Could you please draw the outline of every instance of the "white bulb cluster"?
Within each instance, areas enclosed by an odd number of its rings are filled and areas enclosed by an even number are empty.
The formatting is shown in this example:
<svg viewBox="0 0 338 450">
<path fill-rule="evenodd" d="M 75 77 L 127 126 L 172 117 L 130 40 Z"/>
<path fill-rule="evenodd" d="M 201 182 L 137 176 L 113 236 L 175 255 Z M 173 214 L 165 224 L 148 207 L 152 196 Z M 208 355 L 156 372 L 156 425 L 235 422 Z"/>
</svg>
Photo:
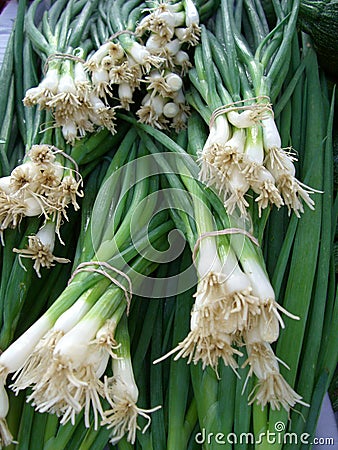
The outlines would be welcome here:
<svg viewBox="0 0 338 450">
<path fill-rule="evenodd" d="M 161 2 L 145 15 L 133 32 L 120 32 L 115 34 L 84 61 L 78 55 L 84 54 L 81 48 L 74 49 L 74 55 L 50 55 L 45 76 L 38 86 L 27 90 L 24 100 L 26 106 L 38 105 L 40 109 L 51 110 L 54 118 L 54 126 L 61 127 L 63 135 L 67 143 L 73 144 L 88 133 L 92 133 L 99 127 L 104 127 L 115 133 L 116 107 L 129 111 L 132 105 L 140 122 L 162 129 L 172 128 L 177 132 L 186 126 L 189 110 L 184 94 L 182 77 L 192 65 L 189 60 L 188 47 L 198 44 L 200 32 L 198 12 L 191 0 L 176 2 Z M 141 38 L 145 43 L 140 43 Z"/>
<path fill-rule="evenodd" d="M 314 202 L 310 195 L 315 191 L 297 180 L 295 176 L 294 156 L 293 152 L 282 149 L 280 136 L 270 109 L 262 104 L 261 114 L 257 114 L 257 105 L 253 106 L 251 112 L 249 108 L 242 112 L 233 112 L 216 117 L 211 126 L 209 136 L 199 156 L 200 168 L 200 179 L 209 186 L 214 186 L 222 197 L 229 214 L 233 214 L 237 209 L 242 216 L 247 215 L 248 202 L 246 196 L 250 188 L 256 194 L 255 201 L 258 206 L 259 216 L 264 208 L 274 205 L 278 208 L 286 204 L 289 212 L 293 211 L 298 218 L 304 210 L 302 200 L 306 203 L 310 209 L 314 209 Z"/>
<path fill-rule="evenodd" d="M 88 74 L 85 70 L 84 63 L 80 61 L 66 58 L 61 61 L 59 59 L 50 61 L 48 70 L 44 78 L 39 85 L 28 90 L 25 95 L 24 102 L 25 106 L 31 106 L 38 105 L 40 109 L 44 109 L 52 111 L 54 118 L 54 126 L 61 128 L 64 137 L 67 143 L 73 144 L 78 139 L 84 136 L 88 133 L 94 132 L 97 127 L 104 127 L 115 133 L 115 110 L 104 103 L 93 90 Z"/>
<path fill-rule="evenodd" d="M 37 234 L 28 237 L 28 248 L 15 251 L 22 257 L 31 258 L 35 261 L 34 268 L 40 277 L 40 267 L 51 267 L 54 261 L 61 262 L 69 262 L 63 258 L 57 258 L 52 255 L 56 233 L 62 243 L 60 235 L 60 228 L 63 220 L 68 220 L 67 211 L 71 204 L 75 211 L 79 209 L 77 198 L 84 195 L 81 188 L 82 182 L 81 178 L 73 169 L 65 168 L 58 160 L 61 152 L 54 150 L 49 145 L 33 145 L 27 155 L 26 161 L 15 168 L 9 176 L 0 178 L 0 238 L 4 246 L 4 231 L 8 228 L 15 228 L 19 226 L 24 217 L 43 217 L 43 226 Z"/>
<path fill-rule="evenodd" d="M 226 251 L 222 250 L 222 257 L 219 256 L 219 250 L 213 237 L 206 237 L 200 244 L 197 268 L 199 281 L 191 316 L 189 333 L 176 347 L 156 363 L 175 353 L 174 359 L 187 358 L 188 363 L 202 363 L 202 368 L 209 366 L 217 372 L 220 359 L 240 377 L 240 369 L 237 356 L 243 356 L 242 348 L 246 346 L 247 358 L 242 367 L 249 366 L 248 378 L 254 374 L 259 380 L 255 390 L 249 394 L 249 403 L 255 402 L 263 408 L 269 403 L 273 409 L 279 409 L 281 405 L 288 411 L 297 403 L 303 404 L 302 399 L 288 384 L 280 373 L 278 361 L 270 345 L 278 339 L 280 327 L 284 328 L 284 324 L 280 311 L 294 319 L 299 319 L 285 310 L 276 302 L 274 292 L 267 275 L 253 251 L 244 250 L 240 240 L 229 246 Z"/>
</svg>

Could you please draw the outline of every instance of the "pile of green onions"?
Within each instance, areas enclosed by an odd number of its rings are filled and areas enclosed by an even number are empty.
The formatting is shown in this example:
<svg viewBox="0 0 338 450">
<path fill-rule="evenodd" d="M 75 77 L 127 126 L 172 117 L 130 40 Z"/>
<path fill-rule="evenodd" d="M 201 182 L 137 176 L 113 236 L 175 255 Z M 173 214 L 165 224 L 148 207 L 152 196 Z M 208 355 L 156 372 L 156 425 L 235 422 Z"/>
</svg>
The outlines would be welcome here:
<svg viewBox="0 0 338 450">
<path fill-rule="evenodd" d="M 109 1 L 55 0 L 41 14 L 42 0 L 34 0 L 29 7 L 21 0 L 0 75 L 5 91 L 0 97 L 0 232 L 1 242 L 0 313 L 0 447 L 38 450 L 161 449 L 310 449 L 324 396 L 329 387 L 337 364 L 337 301 L 333 247 L 337 220 L 337 204 L 333 182 L 333 154 L 334 90 L 320 69 L 309 37 L 296 28 L 300 0 L 272 2 L 273 16 L 262 0 Z"/>
</svg>

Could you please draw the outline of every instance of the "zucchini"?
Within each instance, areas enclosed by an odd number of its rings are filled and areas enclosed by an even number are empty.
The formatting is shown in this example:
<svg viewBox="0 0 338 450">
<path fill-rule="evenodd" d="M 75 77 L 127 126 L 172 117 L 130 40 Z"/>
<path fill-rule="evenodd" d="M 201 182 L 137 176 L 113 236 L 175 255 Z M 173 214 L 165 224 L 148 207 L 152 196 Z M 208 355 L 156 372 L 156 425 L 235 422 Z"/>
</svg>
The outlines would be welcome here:
<svg viewBox="0 0 338 450">
<path fill-rule="evenodd" d="M 338 79 L 338 0 L 301 0 L 299 14 L 299 24 L 302 30 L 309 34 L 312 39 L 314 48 L 318 55 L 318 59 L 321 66 L 333 79 Z"/>
</svg>

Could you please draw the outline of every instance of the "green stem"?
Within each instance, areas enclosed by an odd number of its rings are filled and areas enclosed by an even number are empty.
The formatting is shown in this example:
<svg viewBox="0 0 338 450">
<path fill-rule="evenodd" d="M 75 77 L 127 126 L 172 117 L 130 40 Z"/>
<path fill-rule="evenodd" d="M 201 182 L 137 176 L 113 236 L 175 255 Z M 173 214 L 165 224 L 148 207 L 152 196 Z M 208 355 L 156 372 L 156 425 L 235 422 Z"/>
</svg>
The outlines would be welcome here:
<svg viewBox="0 0 338 450">
<path fill-rule="evenodd" d="M 25 26 L 27 33 L 30 38 L 35 49 L 45 54 L 46 58 L 49 54 L 56 53 L 56 48 L 52 47 L 47 41 L 41 32 L 37 28 L 34 24 L 36 11 L 38 7 L 42 0 L 34 0 L 27 12 L 25 20 Z"/>
<path fill-rule="evenodd" d="M 168 427 L 167 450 L 176 450 L 185 449 L 190 435 L 192 421 L 190 415 L 184 415 L 187 407 L 190 377 L 190 370 L 185 360 L 180 359 L 177 361 L 172 360 L 170 364 L 169 387 L 168 409 L 169 413 L 168 418 Z M 186 337 L 189 331 L 189 321 L 193 290 L 192 289 L 176 297 L 175 315 L 172 346 L 173 348 Z M 186 428 L 185 433 L 179 432 L 183 427 Z M 197 411 L 194 413 L 197 415 Z"/>
</svg>

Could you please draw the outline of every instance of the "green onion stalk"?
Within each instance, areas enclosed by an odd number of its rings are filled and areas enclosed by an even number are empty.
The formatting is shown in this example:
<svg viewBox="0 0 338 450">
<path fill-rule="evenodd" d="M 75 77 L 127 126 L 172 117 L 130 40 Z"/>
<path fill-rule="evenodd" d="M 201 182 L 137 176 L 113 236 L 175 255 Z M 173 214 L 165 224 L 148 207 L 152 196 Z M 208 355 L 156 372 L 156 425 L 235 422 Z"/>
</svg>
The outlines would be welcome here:
<svg viewBox="0 0 338 450">
<path fill-rule="evenodd" d="M 5 140 L 2 144 L 3 175 L 0 179 L 0 233 L 3 246 L 3 262 L 1 281 L 1 306 L 2 310 L 0 344 L 2 349 L 6 348 L 13 336 L 20 312 L 24 304 L 35 273 L 40 279 L 43 275 L 45 268 L 50 269 L 58 263 L 69 263 L 72 256 L 71 246 L 67 245 L 72 232 L 76 232 L 76 227 L 60 227 L 73 218 L 73 211 L 78 211 L 83 195 L 83 183 L 78 167 L 79 163 L 90 161 L 113 147 L 119 140 L 106 139 L 99 151 L 88 157 L 88 150 L 97 144 L 102 136 L 93 135 L 91 141 L 85 143 L 86 147 L 77 147 L 73 157 L 69 157 L 70 149 L 59 129 L 54 129 L 48 125 L 52 112 L 34 108 L 23 107 L 22 98 L 25 91 L 37 82 L 40 71 L 39 64 L 47 58 L 39 46 L 43 47 L 44 39 L 36 27 L 33 19 L 38 2 L 30 10 L 27 18 L 26 1 L 20 1 L 15 26 L 7 51 L 5 64 L 2 69 L 1 76 L 4 83 L 16 83 L 9 89 L 10 95 L 1 104 L 7 107 L 2 109 L 3 117 L 1 134 Z M 45 28 L 61 20 L 53 38 L 47 33 L 51 51 L 58 38 L 60 46 L 65 46 L 65 36 L 60 36 L 60 26 L 65 15 L 62 2 L 58 2 L 44 16 L 47 21 Z M 72 6 L 73 22 L 88 14 L 79 4 L 76 8 Z M 60 242 L 64 247 L 58 250 L 62 254 L 54 256 L 54 250 Z M 16 63 L 10 62 L 11 54 Z M 84 173 L 88 173 L 92 167 L 88 167 Z M 20 134 L 13 132 L 19 128 Z M 25 17 L 27 21 L 24 33 Z M 65 233 L 61 232 L 61 228 L 65 228 Z M 41 286 L 40 280 L 37 285 Z"/>
<path fill-rule="evenodd" d="M 3 246 L 3 263 L 1 278 L 1 307 L 2 311 L 0 341 L 1 347 L 5 350 L 13 336 L 20 312 L 29 296 L 28 291 L 35 277 L 47 279 L 45 269 L 50 269 L 59 263 L 69 263 L 73 255 L 73 247 L 69 245 L 71 235 L 76 233 L 77 226 L 71 228 L 67 222 L 74 222 L 74 214 L 78 212 L 83 195 L 82 178 L 77 169 L 76 162 L 53 145 L 45 144 L 34 144 L 27 153 L 22 163 L 16 166 L 8 176 L 0 179 L 1 188 L 1 219 L 2 225 L 1 234 Z M 45 133 L 45 141 L 49 137 Z M 42 285 L 38 280 L 38 286 Z"/>
<path fill-rule="evenodd" d="M 15 23 L 10 37 L 8 43 L 1 68 L 0 78 L 3 89 L 1 96 L 0 121 L 1 125 L 0 130 L 0 144 L 1 166 L 0 190 L 1 194 L 0 221 L 0 232 L 2 244 L 4 244 L 4 233 L 6 228 L 11 228 L 17 226 L 20 221 L 22 216 L 17 209 L 21 209 L 22 214 L 25 210 L 30 214 L 34 208 L 29 206 L 30 199 L 26 203 L 20 202 L 16 205 L 14 200 L 9 196 L 8 187 L 12 170 L 22 161 L 24 151 L 25 135 L 25 130 L 23 130 L 25 123 L 22 119 L 22 102 L 18 103 L 17 97 L 18 92 L 22 91 L 25 80 L 21 79 L 19 71 L 22 66 L 20 62 L 23 52 L 23 42 L 24 38 L 23 23 L 25 8 L 24 2 L 20 2 Z M 22 233 L 7 230 L 7 239 L 8 247 L 3 248 L 3 257 L 10 268 L 13 260 L 12 247 L 19 244 L 22 237 Z M 6 251 L 9 246 L 10 254 Z M 22 224 L 22 228 L 26 227 L 26 224 Z M 31 225 L 30 230 L 35 229 Z M 33 68 L 30 73 L 34 72 Z M 3 269 L 3 273 L 7 272 Z"/>
<path fill-rule="evenodd" d="M 186 449 L 188 445 L 189 440 L 193 434 L 198 417 L 197 412 L 196 401 L 191 391 L 190 370 L 183 359 L 176 361 L 170 361 L 170 368 L 168 388 L 168 399 L 167 408 L 169 413 L 168 417 L 167 438 L 166 449 Z M 175 314 L 173 323 L 172 344 L 174 348 L 185 338 L 189 331 L 189 322 L 190 312 L 193 301 L 193 287 L 191 289 L 178 294 L 175 299 Z M 189 259 L 183 256 L 182 261 L 182 271 L 191 263 L 189 254 Z M 176 430 L 182 430 L 179 434 Z"/>
<path fill-rule="evenodd" d="M 112 410 L 115 403 L 119 407 L 114 389 L 108 379 L 102 379 L 110 358 L 116 359 L 116 366 L 123 363 L 114 353 L 119 345 L 115 338 L 115 330 L 124 312 L 128 310 L 131 290 L 137 290 L 140 283 L 159 264 L 152 262 L 153 244 L 161 249 L 166 243 L 165 236 L 173 225 L 161 213 L 151 221 L 157 201 L 156 194 L 147 199 L 150 193 L 156 192 L 157 180 L 144 176 L 145 164 L 126 168 L 130 176 L 119 185 L 121 178 L 115 172 L 117 163 L 120 168 L 127 159 L 144 154 L 144 150 L 135 139 L 135 132 L 131 129 L 112 162 L 93 208 L 91 223 L 81 241 L 82 249 L 76 261 L 76 266 L 67 286 L 50 308 L 26 331 L 11 344 L 1 355 L 2 401 L 2 438 L 5 445 L 12 440 L 4 422 L 9 407 L 4 384 L 8 375 L 12 373 L 11 388 L 17 393 L 30 387 L 28 398 L 37 411 L 54 413 L 61 417 L 61 424 L 74 423 L 77 415 L 84 410 L 85 426 L 90 426 L 90 413 L 94 414 L 94 428 L 98 427 L 101 421 L 112 426 L 112 435 L 121 436 L 121 430 L 129 430 L 136 426 L 126 410 L 121 416 L 121 421 L 116 422 L 114 413 L 105 414 L 102 404 L 103 399 L 109 401 Z M 123 377 L 130 380 L 125 389 L 132 389 L 132 375 L 130 365 L 126 363 Z M 138 230 L 135 236 L 130 236 L 131 219 L 138 221 Z M 131 397 L 136 399 L 134 390 Z M 130 186 L 134 174 L 134 184 Z M 137 208 L 141 201 L 142 207 Z M 130 439 L 135 435 L 131 432 Z M 123 392 L 122 386 L 119 395 Z"/>
<path fill-rule="evenodd" d="M 291 43 L 296 33 L 296 24 L 299 2 L 295 0 L 288 5 L 286 10 L 280 1 L 272 4 L 278 10 L 277 21 L 273 29 L 269 29 L 264 13 L 259 6 L 250 1 L 243 2 L 243 14 L 238 16 L 232 0 L 223 0 L 215 18 L 215 34 L 205 28 L 202 29 L 201 45 L 195 49 L 195 67 L 188 73 L 193 87 L 189 97 L 191 105 L 199 112 L 210 127 L 209 135 L 198 156 L 201 168 L 200 179 L 208 185 L 215 187 L 224 200 L 225 205 L 230 214 L 237 210 L 242 217 L 246 215 L 250 205 L 247 196 L 249 191 L 253 194 L 259 215 L 272 204 L 279 208 L 284 205 L 288 208 L 288 212 L 294 211 L 297 217 L 304 211 L 303 202 L 312 210 L 315 204 L 309 195 L 315 191 L 296 179 L 295 174 L 295 153 L 290 149 L 282 149 L 280 135 L 275 122 L 272 105 L 281 91 L 285 79 L 291 52 Z M 244 24 L 241 18 L 249 16 L 251 28 Z M 242 26 L 245 31 L 252 39 L 241 33 Z"/>
<path fill-rule="evenodd" d="M 111 409 L 106 411 L 102 425 L 107 425 L 108 429 L 113 429 L 113 434 L 110 442 L 114 444 L 118 443 L 125 434 L 126 440 L 132 444 L 135 444 L 137 430 L 141 428 L 137 423 L 138 417 L 142 416 L 147 422 L 142 431 L 142 435 L 150 425 L 151 420 L 149 414 L 161 408 L 161 404 L 147 410 L 136 406 L 139 395 L 139 391 L 134 378 L 130 348 L 130 340 L 127 317 L 124 315 L 117 328 L 116 337 L 118 343 L 120 344 L 116 351 L 117 357 L 112 360 L 113 377 L 105 380 L 107 385 L 106 389 L 109 390 L 108 401 L 111 399 L 110 403 Z"/>
<path fill-rule="evenodd" d="M 244 345 L 247 356 L 241 368 L 248 366 L 247 380 L 255 374 L 257 381 L 248 398 L 250 404 L 255 403 L 263 408 L 269 403 L 274 410 L 282 407 L 288 411 L 297 403 L 304 404 L 302 397 L 292 389 L 281 374 L 279 364 L 271 345 L 278 339 L 280 329 L 285 327 L 280 312 L 296 320 L 296 316 L 288 312 L 278 304 L 266 270 L 261 250 L 252 236 L 239 227 L 238 219 L 228 214 L 221 201 L 211 190 L 207 190 L 197 179 L 198 167 L 190 156 L 176 143 L 163 137 L 162 132 L 139 125 L 139 132 L 148 150 L 156 155 L 156 160 L 168 174 L 166 176 L 171 189 L 179 190 L 180 196 L 176 195 L 172 215 L 173 220 L 185 235 L 191 249 L 197 272 L 197 287 L 194 304 L 192 309 L 189 333 L 178 345 L 164 356 L 159 358 L 154 362 L 158 362 L 175 353 L 174 359 L 187 358 L 188 363 L 201 363 L 202 371 L 207 367 L 213 368 L 217 376 L 219 360 L 232 369 L 236 375 L 240 376 L 237 358 L 244 355 L 241 349 Z M 176 154 L 163 156 L 158 149 L 167 149 Z M 145 129 L 159 141 L 155 144 L 150 137 L 145 134 Z"/>
<path fill-rule="evenodd" d="M 194 441 L 205 448 L 210 449 L 224 448 L 229 450 L 233 448 L 227 440 L 233 431 L 233 427 L 235 418 L 235 409 L 239 404 L 244 402 L 246 408 L 251 412 L 251 406 L 247 402 L 240 392 L 236 392 L 236 376 L 233 371 L 220 362 L 218 375 L 209 368 L 202 370 L 200 365 L 191 366 L 191 377 L 197 406 L 199 423 L 199 429 L 195 431 Z M 241 428 L 240 433 L 244 432 L 245 428 Z"/>
<path fill-rule="evenodd" d="M 84 235 L 85 224 L 90 220 L 90 216 L 95 199 L 110 162 L 107 158 L 101 165 L 94 169 L 86 179 L 85 190 L 85 195 L 81 203 L 81 219 L 74 227 L 74 216 L 79 213 L 74 213 L 69 222 L 63 225 L 63 235 L 67 236 L 67 243 L 66 248 L 68 258 L 73 262 L 66 265 L 55 265 L 52 270 L 41 270 L 41 278 L 37 278 L 30 286 L 27 292 L 27 299 L 34 299 L 34 305 L 29 301 L 25 302 L 20 313 L 17 328 L 15 332 L 15 336 L 19 336 L 41 315 L 41 311 L 47 309 L 60 294 L 66 285 L 72 270 L 72 264 L 78 258 L 77 254 L 81 245 L 80 240 L 77 238 Z M 62 248 L 62 243 L 57 243 L 57 249 Z M 70 239 L 71 232 L 77 239 Z M 25 266 L 29 271 L 28 264 L 24 262 Z"/>
<path fill-rule="evenodd" d="M 161 264 L 156 270 L 153 275 L 156 279 L 150 288 L 148 298 L 135 297 L 134 304 L 129 317 L 129 329 L 131 341 L 131 353 L 136 381 L 140 389 L 139 406 L 150 405 L 151 409 L 161 404 L 162 408 L 152 414 L 152 420 L 151 425 L 144 429 L 147 424 L 146 418 L 140 418 L 140 432 L 138 432 L 134 448 L 140 448 L 163 447 L 165 438 L 166 407 L 165 403 L 166 395 L 166 385 L 168 378 L 166 370 L 160 365 L 156 366 L 152 364 L 152 355 L 167 342 L 165 327 L 171 328 L 171 313 L 173 306 L 173 300 L 167 298 L 165 293 L 167 289 L 163 287 L 172 283 L 170 277 L 177 266 L 177 260 L 165 264 Z M 157 285 L 158 281 L 164 282 L 160 290 Z M 118 447 L 123 449 L 123 442 L 119 441 Z M 137 319 L 140 317 L 144 318 L 141 322 Z"/>
<path fill-rule="evenodd" d="M 15 35 L 22 35 L 22 29 L 13 28 L 6 48 L 0 72 L 0 80 L 3 90 L 0 96 L 1 100 L 0 115 L 0 175 L 5 176 L 9 174 L 11 170 L 15 166 L 22 155 L 23 149 L 23 143 L 17 127 L 18 123 L 18 115 L 14 82 L 15 78 L 14 59 Z"/>
<path fill-rule="evenodd" d="M 189 325 L 190 311 L 193 301 L 194 286 L 187 290 L 186 277 L 179 276 L 191 267 L 191 253 L 189 247 L 185 246 L 182 254 L 175 260 L 159 266 L 155 273 L 155 277 L 165 282 L 164 295 L 158 298 L 160 293 L 155 284 L 152 294 L 147 304 L 143 298 L 134 299 L 134 307 L 130 315 L 130 332 L 132 339 L 132 357 L 136 380 L 143 395 L 139 405 L 147 405 L 149 400 L 152 408 L 160 404 L 162 408 L 152 414 L 152 420 L 151 425 L 145 433 L 138 433 L 136 448 L 149 449 L 186 449 L 195 427 L 197 420 L 197 411 L 191 385 L 189 365 L 182 359 L 178 361 L 167 360 L 160 364 L 153 364 L 154 359 L 177 345 L 186 335 L 189 331 Z M 141 326 L 138 319 L 141 315 L 144 319 Z M 173 288 L 177 294 L 172 296 Z"/>
<path fill-rule="evenodd" d="M 22 50 L 19 46 L 23 35 L 23 30 L 21 24 L 22 14 L 22 9 L 19 8 L 16 21 L 16 25 L 13 29 L 9 38 L 0 73 L 0 80 L 3 87 L 0 97 L 0 101 L 1 105 L 0 110 L 0 160 L 1 158 L 0 168 L 1 180 L 9 175 L 18 162 L 22 157 L 24 145 L 18 129 L 19 118 L 20 114 L 18 110 L 15 93 L 15 71 L 16 67 L 15 60 Z M 5 306 L 6 290 L 9 289 L 9 280 L 15 270 L 13 266 L 15 256 L 11 247 L 19 245 L 26 227 L 26 223 L 22 223 L 21 228 L 23 232 L 19 233 L 12 230 L 7 230 L 6 235 L 6 241 L 8 245 L 5 247 L 1 246 L 1 286 L 0 290 L 1 306 L 1 317 L 0 322 L 2 328 L 3 322 L 3 317 L 14 302 L 17 302 L 17 291 L 10 301 L 10 305 Z M 1 225 L 7 220 L 7 216 L 6 211 L 2 210 L 0 219 Z M 36 223 L 28 225 L 30 232 L 36 232 Z M 2 203 L 6 196 L 1 193 Z M 14 321 L 14 317 L 9 315 L 10 321 Z M 3 236 L 5 230 L 1 229 L 1 235 Z M 1 347 L 4 348 L 2 341 Z M 20 286 L 24 286 L 23 282 Z"/>
<path fill-rule="evenodd" d="M 22 163 L 17 165 L 9 175 L 0 179 L 1 188 L 0 192 L 1 202 L 1 240 L 4 247 L 3 252 L 3 260 L 7 268 L 3 268 L 1 276 L 1 307 L 2 311 L 0 340 L 3 350 L 7 347 L 13 336 L 20 312 L 27 298 L 29 288 L 34 280 L 34 273 L 40 279 L 45 269 L 50 269 L 59 263 L 70 263 L 71 249 L 65 245 L 71 234 L 76 228 L 71 229 L 66 227 L 67 233 L 61 232 L 62 223 L 72 219 L 72 213 L 80 208 L 79 203 L 80 199 L 83 195 L 82 177 L 73 166 L 77 167 L 73 160 L 66 159 L 67 155 L 54 146 L 45 144 L 33 145 L 27 153 Z M 58 247 L 59 243 L 63 245 L 63 250 Z"/>
</svg>

